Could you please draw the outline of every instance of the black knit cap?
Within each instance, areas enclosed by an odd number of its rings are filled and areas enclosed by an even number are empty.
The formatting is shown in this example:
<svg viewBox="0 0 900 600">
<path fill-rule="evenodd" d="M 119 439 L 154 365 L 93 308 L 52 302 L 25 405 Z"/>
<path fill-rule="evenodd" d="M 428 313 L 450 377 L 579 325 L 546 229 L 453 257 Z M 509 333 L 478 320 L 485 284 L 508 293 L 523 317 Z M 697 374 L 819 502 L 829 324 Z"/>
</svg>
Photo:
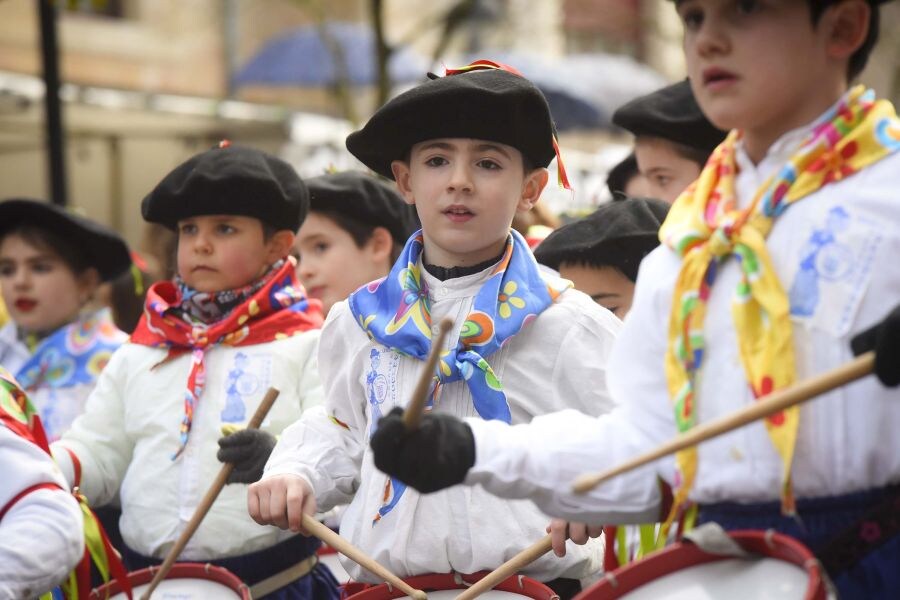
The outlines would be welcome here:
<svg viewBox="0 0 900 600">
<path fill-rule="evenodd" d="M 144 198 L 141 208 L 144 219 L 175 230 L 178 220 L 201 215 L 238 215 L 256 218 L 278 230 L 298 230 L 309 209 L 309 194 L 306 186 L 291 165 L 278 158 L 256 149 L 223 142 L 218 146 L 194 156 L 174 169 Z"/>
<path fill-rule="evenodd" d="M 391 161 L 404 159 L 414 144 L 433 139 L 446 138 L 468 138 L 498 142 L 518 149 L 533 167 L 546 167 L 554 157 L 554 126 L 546 99 L 536 86 L 522 76 L 497 68 L 466 71 L 432 79 L 390 100 L 375 113 L 362 129 L 349 135 L 345 143 L 349 151 L 376 173 L 393 180 Z"/>
<path fill-rule="evenodd" d="M 624 201 L 604 204 L 589 216 L 556 229 L 535 250 L 535 256 L 539 263 L 558 270 L 562 263 L 584 264 L 597 267 L 608 266 L 617 268 L 632 281 L 636 280 L 639 264 L 644 257 L 659 244 L 658 231 L 668 212 L 670 204 L 658 200 L 639 198 L 629 198 Z"/>
<path fill-rule="evenodd" d="M 727 133 L 717 128 L 705 117 L 695 99 L 688 80 L 684 80 L 628 102 L 616 110 L 612 118 L 613 123 L 627 130 L 636 136 L 650 136 L 664 139 L 709 153 L 724 140 Z"/>
<path fill-rule="evenodd" d="M 367 174 L 353 170 L 310 178 L 306 180 L 310 195 L 310 210 L 320 212 L 336 212 L 373 227 L 384 227 L 389 231 L 396 242 L 402 245 L 420 225 L 414 208 L 406 203 L 400 195 L 386 184 Z"/>
<path fill-rule="evenodd" d="M 119 235 L 107 227 L 50 203 L 29 199 L 10 199 L 0 202 L 0 237 L 25 225 L 50 231 L 63 238 L 71 241 L 82 252 L 86 263 L 97 270 L 102 281 L 108 281 L 116 278 L 130 268 L 132 262 L 127 245 Z"/>
</svg>

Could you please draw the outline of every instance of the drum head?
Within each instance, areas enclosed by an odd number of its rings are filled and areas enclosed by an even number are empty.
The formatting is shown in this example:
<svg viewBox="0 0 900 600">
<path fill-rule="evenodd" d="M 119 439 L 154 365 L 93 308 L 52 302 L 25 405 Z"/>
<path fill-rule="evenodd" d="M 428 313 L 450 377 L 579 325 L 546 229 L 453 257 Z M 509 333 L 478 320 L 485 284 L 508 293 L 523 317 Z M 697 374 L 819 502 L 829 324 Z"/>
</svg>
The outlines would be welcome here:
<svg viewBox="0 0 900 600">
<path fill-rule="evenodd" d="M 408 584 L 427 593 L 429 600 L 449 600 L 455 598 L 470 585 L 488 574 L 483 572 L 478 574 L 462 576 L 450 574 L 425 575 L 404 579 Z M 522 576 L 513 576 L 498 584 L 494 589 L 484 593 L 479 597 L 492 600 L 521 600 L 525 598 L 536 600 L 552 600 L 558 597 L 550 588 L 535 580 Z M 409 598 L 403 592 L 391 588 L 385 583 L 350 596 L 347 600 L 383 600 Z"/>
<path fill-rule="evenodd" d="M 746 559 L 710 554 L 689 542 L 680 542 L 605 575 L 603 579 L 577 596 L 575 600 L 610 600 L 617 599 L 640 600 L 653 599 L 676 600 L 700 600 L 724 598 L 728 600 L 825 600 L 826 590 L 818 564 L 810 550 L 793 538 L 779 533 L 755 531 L 730 531 L 729 536 L 754 556 Z"/>
<path fill-rule="evenodd" d="M 213 598 L 220 599 L 251 600 L 248 587 L 226 569 L 208 564 L 194 563 L 178 563 L 172 567 L 166 578 L 158 585 L 153 594 L 153 600 L 201 600 Z M 152 567 L 127 574 L 133 589 L 133 598 L 138 599 L 148 587 L 159 567 Z M 117 582 L 114 581 L 92 591 L 90 595 L 91 600 L 106 599 L 108 594 L 111 600 L 124 600 L 128 597 L 123 593 Z"/>
</svg>

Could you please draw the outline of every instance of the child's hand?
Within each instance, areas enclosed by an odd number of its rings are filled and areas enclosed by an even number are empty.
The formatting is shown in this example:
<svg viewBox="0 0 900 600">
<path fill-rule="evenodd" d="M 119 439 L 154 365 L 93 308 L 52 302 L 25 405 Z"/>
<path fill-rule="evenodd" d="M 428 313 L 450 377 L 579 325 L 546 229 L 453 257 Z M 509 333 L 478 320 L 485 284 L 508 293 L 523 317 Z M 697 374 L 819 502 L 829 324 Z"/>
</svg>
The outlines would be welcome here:
<svg viewBox="0 0 900 600">
<path fill-rule="evenodd" d="M 374 461 L 377 468 L 386 473 L 399 479 L 422 493 L 430 493 L 461 483 L 475 461 L 475 444 L 472 432 L 468 425 L 453 416 L 437 413 L 425 413 L 417 430 L 409 431 L 403 422 L 401 409 L 396 408 L 380 419 L 370 443 L 374 454 Z"/>
<path fill-rule="evenodd" d="M 874 349 L 876 354 L 875 359 L 875 373 L 879 380 L 887 387 L 895 387 L 900 385 L 900 305 L 897 305 L 887 316 L 884 320 L 872 327 L 856 335 L 851 341 L 851 346 L 855 356 Z"/>
<path fill-rule="evenodd" d="M 294 475 L 287 474 L 274 476 L 250 485 L 248 489 L 248 513 L 260 525 L 274 525 L 282 529 L 288 529 L 308 535 L 307 531 L 302 527 L 302 515 L 306 514 L 312 517 L 316 511 L 316 501 L 311 488 L 304 478 Z"/>
<path fill-rule="evenodd" d="M 221 462 L 234 464 L 234 468 L 227 479 L 227 483 L 252 483 L 258 481 L 262 476 L 265 465 L 277 442 L 274 436 L 264 431 L 257 429 L 244 429 L 218 439 L 220 448 L 217 454 L 217 459 Z"/>
<path fill-rule="evenodd" d="M 603 533 L 603 525 L 590 526 L 584 523 L 571 522 L 561 519 L 552 519 L 546 530 L 551 536 L 553 552 L 559 557 L 563 557 L 567 554 L 565 546 L 567 539 L 571 539 L 575 544 L 582 545 L 586 544 L 590 538 L 597 538 Z"/>
</svg>

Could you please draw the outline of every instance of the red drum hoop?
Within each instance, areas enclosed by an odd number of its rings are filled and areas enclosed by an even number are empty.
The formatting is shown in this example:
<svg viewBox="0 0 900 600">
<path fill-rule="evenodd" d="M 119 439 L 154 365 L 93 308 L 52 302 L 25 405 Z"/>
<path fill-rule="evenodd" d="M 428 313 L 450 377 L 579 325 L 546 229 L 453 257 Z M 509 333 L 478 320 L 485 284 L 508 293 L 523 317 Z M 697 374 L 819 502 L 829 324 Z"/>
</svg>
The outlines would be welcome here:
<svg viewBox="0 0 900 600">
<path fill-rule="evenodd" d="M 413 588 L 425 591 L 431 597 L 431 592 L 448 591 L 462 591 L 488 574 L 488 572 L 481 572 L 472 575 L 444 574 L 433 574 L 417 576 L 403 579 Z M 556 593 L 544 584 L 530 578 L 519 575 L 515 575 L 508 578 L 493 588 L 492 592 L 503 592 L 534 600 L 558 600 Z M 347 600 L 386 600 L 406 597 L 405 593 L 398 589 L 393 589 L 387 584 L 379 584 L 349 596 Z M 485 594 L 485 598 L 491 597 Z"/>
<path fill-rule="evenodd" d="M 743 560 L 735 557 L 707 553 L 691 542 L 678 542 L 664 549 L 648 555 L 644 558 L 608 573 L 600 581 L 577 596 L 574 600 L 609 600 L 621 598 L 649 583 L 689 568 L 712 564 L 725 560 Z M 799 541 L 789 536 L 772 531 L 750 530 L 728 531 L 729 536 L 745 550 L 753 554 L 791 564 L 804 570 L 809 580 L 802 600 L 825 600 L 828 595 L 820 564 L 809 549 Z"/>
<path fill-rule="evenodd" d="M 175 580 L 195 580 L 216 583 L 234 592 L 236 598 L 243 600 L 251 600 L 251 596 L 247 585 L 231 572 L 221 567 L 215 566 L 209 563 L 175 563 L 161 585 L 168 581 Z M 128 579 L 133 588 L 150 584 L 155 573 L 159 570 L 159 566 L 155 566 L 128 573 Z M 113 580 L 102 586 L 91 591 L 88 600 L 103 600 L 113 595 L 123 593 L 119 583 Z M 134 598 L 140 598 L 140 592 L 135 588 Z M 159 587 L 153 595 L 159 594 Z"/>
</svg>

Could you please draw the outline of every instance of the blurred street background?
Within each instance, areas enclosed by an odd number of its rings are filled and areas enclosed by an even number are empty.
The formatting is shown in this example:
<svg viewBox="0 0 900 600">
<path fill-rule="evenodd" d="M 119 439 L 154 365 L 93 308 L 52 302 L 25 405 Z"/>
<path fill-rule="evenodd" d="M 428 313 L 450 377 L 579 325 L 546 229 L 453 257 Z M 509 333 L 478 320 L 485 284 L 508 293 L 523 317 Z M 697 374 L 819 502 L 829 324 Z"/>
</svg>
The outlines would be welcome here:
<svg viewBox="0 0 900 600">
<path fill-rule="evenodd" d="M 263 148 L 290 161 L 304 177 L 360 166 L 344 149 L 344 138 L 390 97 L 423 80 L 427 71 L 439 73 L 478 58 L 492 58 L 516 67 L 541 87 L 551 105 L 575 193 L 549 186 L 543 200 L 554 213 L 581 214 L 608 200 L 605 172 L 629 152 L 630 138 L 610 125 L 610 115 L 622 103 L 684 77 L 680 26 L 671 3 L 664 0 L 217 0 L 80 0 L 76 1 L 0 0 L 0 198 L 31 197 L 61 202 L 117 229 L 138 249 L 151 243 L 140 217 L 139 202 L 164 174 L 189 156 L 225 138 Z M 881 42 L 861 80 L 883 96 L 900 102 L 900 2 L 882 7 Z M 56 117 L 46 95 L 47 85 L 58 90 L 60 108 Z M 49 150 L 56 146 L 60 158 L 54 167 Z"/>
</svg>

